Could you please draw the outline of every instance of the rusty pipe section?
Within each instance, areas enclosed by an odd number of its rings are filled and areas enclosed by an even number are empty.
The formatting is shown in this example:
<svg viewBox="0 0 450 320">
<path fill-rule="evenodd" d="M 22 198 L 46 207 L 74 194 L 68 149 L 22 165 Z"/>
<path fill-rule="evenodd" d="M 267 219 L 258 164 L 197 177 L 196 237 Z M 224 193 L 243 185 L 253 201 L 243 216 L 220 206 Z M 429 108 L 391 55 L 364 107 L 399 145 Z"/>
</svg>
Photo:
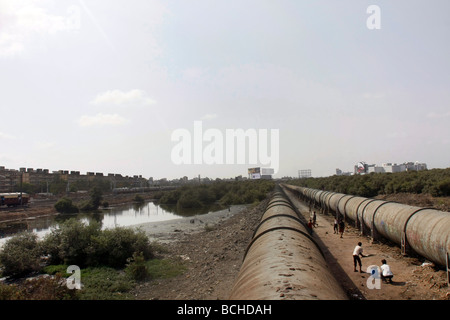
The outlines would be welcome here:
<svg viewBox="0 0 450 320">
<path fill-rule="evenodd" d="M 247 248 L 241 268 L 233 287 L 230 297 L 231 300 L 278 300 L 282 299 L 299 300 L 346 300 L 347 296 L 329 269 L 320 248 L 310 235 L 308 229 L 305 225 L 304 218 L 299 216 L 291 203 L 283 193 L 276 191 L 269 202 L 250 243 Z"/>
<path fill-rule="evenodd" d="M 342 216 L 355 222 L 356 226 L 360 229 L 362 234 L 368 234 L 374 239 L 383 237 L 401 246 L 403 254 L 412 249 L 418 254 L 440 265 L 445 266 L 449 263 L 450 243 L 450 212 L 445 212 L 435 209 L 412 206 L 392 202 L 313 189 L 288 185 L 282 185 L 307 202 L 320 207 L 331 213 Z"/>
</svg>

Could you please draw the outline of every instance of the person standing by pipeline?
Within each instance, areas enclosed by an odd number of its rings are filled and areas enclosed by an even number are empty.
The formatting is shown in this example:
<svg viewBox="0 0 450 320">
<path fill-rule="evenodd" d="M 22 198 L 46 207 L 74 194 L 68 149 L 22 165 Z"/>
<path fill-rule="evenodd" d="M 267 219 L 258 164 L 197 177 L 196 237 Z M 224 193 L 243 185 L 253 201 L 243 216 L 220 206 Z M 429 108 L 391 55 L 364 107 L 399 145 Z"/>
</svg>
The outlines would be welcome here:
<svg viewBox="0 0 450 320">
<path fill-rule="evenodd" d="M 314 227 L 317 227 L 318 225 L 316 222 L 317 219 L 316 212 L 315 210 L 313 213 L 312 220 L 312 222 Z"/>
<path fill-rule="evenodd" d="M 343 238 L 344 228 L 345 230 L 345 223 L 343 219 L 340 219 L 339 224 L 339 228 L 340 238 Z"/>
<path fill-rule="evenodd" d="M 366 257 L 363 253 L 362 243 L 360 242 L 358 242 L 357 246 L 354 248 L 353 255 L 354 268 L 354 272 L 358 272 L 357 271 L 356 267 L 358 263 L 359 265 L 359 269 L 360 273 L 363 273 L 362 268 L 362 263 L 360 257 Z"/>
</svg>

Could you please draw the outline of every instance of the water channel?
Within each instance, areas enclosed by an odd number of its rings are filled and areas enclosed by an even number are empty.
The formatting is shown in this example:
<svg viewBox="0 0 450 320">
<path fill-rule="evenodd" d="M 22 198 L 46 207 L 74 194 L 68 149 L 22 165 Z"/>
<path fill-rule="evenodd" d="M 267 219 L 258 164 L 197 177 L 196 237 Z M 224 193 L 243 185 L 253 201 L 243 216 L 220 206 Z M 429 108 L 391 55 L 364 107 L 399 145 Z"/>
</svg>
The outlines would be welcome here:
<svg viewBox="0 0 450 320">
<path fill-rule="evenodd" d="M 53 216 L 40 217 L 19 221 L 0 223 L 0 247 L 10 238 L 15 234 L 26 231 L 36 233 L 40 239 L 51 232 L 52 228 L 56 228 L 59 224 L 71 218 L 79 219 L 86 223 L 95 220 L 101 223 L 103 229 L 118 227 L 126 227 L 149 222 L 165 221 L 180 218 L 205 214 L 225 209 L 218 204 L 215 204 L 198 209 L 180 209 L 175 206 L 157 204 L 151 201 L 140 204 L 130 204 L 102 209 L 98 213 L 61 214 Z"/>
</svg>

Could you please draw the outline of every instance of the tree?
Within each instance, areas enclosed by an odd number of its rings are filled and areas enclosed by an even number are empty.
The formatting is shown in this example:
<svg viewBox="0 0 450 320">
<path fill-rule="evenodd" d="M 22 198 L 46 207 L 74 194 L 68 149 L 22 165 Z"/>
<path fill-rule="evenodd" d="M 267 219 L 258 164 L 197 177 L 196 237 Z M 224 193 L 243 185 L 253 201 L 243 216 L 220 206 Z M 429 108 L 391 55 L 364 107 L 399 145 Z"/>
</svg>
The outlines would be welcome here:
<svg viewBox="0 0 450 320">
<path fill-rule="evenodd" d="M 40 259 L 41 249 L 38 243 L 37 234 L 25 232 L 10 238 L 5 244 L 0 254 L 0 262 L 3 268 L 2 276 L 21 276 L 31 272 L 39 270 L 40 266 Z"/>
<path fill-rule="evenodd" d="M 60 213 L 68 213 L 66 214 L 73 213 L 78 213 L 79 211 L 78 207 L 75 205 L 73 203 L 71 199 L 67 198 L 63 197 L 65 198 L 60 199 L 54 206 L 56 210 Z"/>
<path fill-rule="evenodd" d="M 90 191 L 90 196 L 91 200 L 90 200 L 94 210 L 97 210 L 101 203 L 102 199 L 102 193 L 101 189 L 97 187 L 93 187 Z"/>
</svg>

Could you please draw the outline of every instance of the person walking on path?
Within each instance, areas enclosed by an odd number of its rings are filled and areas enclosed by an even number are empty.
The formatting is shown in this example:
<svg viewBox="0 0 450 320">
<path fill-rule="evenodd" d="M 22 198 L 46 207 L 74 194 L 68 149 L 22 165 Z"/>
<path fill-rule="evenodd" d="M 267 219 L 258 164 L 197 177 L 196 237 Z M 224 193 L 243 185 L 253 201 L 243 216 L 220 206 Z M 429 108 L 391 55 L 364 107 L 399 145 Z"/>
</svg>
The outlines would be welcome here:
<svg viewBox="0 0 450 320">
<path fill-rule="evenodd" d="M 358 263 L 359 265 L 359 270 L 361 274 L 362 272 L 362 263 L 360 257 L 366 257 L 363 253 L 362 243 L 360 242 L 358 242 L 357 246 L 354 248 L 353 255 L 354 268 L 354 272 L 358 272 L 357 271 L 356 267 Z"/>
<path fill-rule="evenodd" d="M 336 217 L 334 220 L 334 224 L 333 231 L 334 229 L 334 234 L 338 234 L 338 221 Z"/>
<path fill-rule="evenodd" d="M 339 223 L 339 233 L 341 234 L 340 238 L 343 238 L 343 235 L 345 227 L 345 223 L 342 218 Z"/>
</svg>

